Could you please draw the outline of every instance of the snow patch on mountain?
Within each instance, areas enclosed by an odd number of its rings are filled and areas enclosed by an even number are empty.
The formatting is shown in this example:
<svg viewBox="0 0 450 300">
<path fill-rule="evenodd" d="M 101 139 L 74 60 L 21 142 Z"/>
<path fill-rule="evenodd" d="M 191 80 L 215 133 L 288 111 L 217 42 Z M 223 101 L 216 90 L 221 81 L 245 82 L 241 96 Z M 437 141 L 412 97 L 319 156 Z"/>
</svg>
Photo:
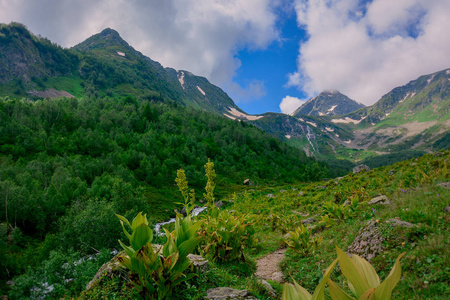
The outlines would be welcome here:
<svg viewBox="0 0 450 300">
<path fill-rule="evenodd" d="M 200 92 L 201 93 L 205 96 L 206 94 L 198 85 L 197 88 Z"/>
<path fill-rule="evenodd" d="M 226 112 L 224 115 L 229 118 L 232 119 L 236 119 L 236 118 L 248 120 L 252 120 L 250 121 L 261 119 L 259 118 L 263 118 L 263 116 L 258 116 L 250 115 L 243 113 L 232 107 L 228 109 L 228 115 Z"/>
</svg>

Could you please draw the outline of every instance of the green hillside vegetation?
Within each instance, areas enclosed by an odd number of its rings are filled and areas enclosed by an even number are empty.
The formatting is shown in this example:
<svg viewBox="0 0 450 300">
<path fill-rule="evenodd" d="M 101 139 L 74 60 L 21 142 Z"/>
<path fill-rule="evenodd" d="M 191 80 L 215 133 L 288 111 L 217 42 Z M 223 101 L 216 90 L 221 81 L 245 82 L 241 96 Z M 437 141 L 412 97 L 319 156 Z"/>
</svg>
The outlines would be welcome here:
<svg viewBox="0 0 450 300">
<path fill-rule="evenodd" d="M 422 157 L 373 170 L 326 181 L 309 183 L 298 182 L 276 186 L 261 184 L 231 195 L 215 198 L 224 200 L 232 199 L 226 207 L 221 209 L 221 214 L 232 214 L 236 220 L 245 216 L 250 222 L 253 241 L 244 252 L 245 260 L 211 261 L 209 271 L 205 273 L 196 271 L 193 278 L 177 287 L 177 293 L 172 295 L 171 299 L 203 299 L 206 289 L 222 286 L 248 290 L 259 299 L 279 299 L 283 288 L 278 282 L 270 281 L 275 290 L 275 295 L 268 293 L 262 284 L 252 275 L 256 270 L 255 260 L 282 247 L 287 247 L 286 255 L 281 265 L 285 279 L 290 283 L 293 279 L 312 293 L 321 280 L 325 270 L 336 257 L 336 246 L 346 251 L 364 225 L 369 224 L 379 229 L 377 240 L 381 240 L 379 253 L 369 259 L 383 282 L 400 253 L 407 252 L 401 260 L 402 276 L 392 295 L 392 299 L 442 299 L 450 295 L 449 283 L 449 237 L 448 224 L 450 216 L 446 208 L 450 205 L 449 172 L 450 150 L 436 155 L 427 154 Z M 79 295 L 86 282 L 90 280 L 98 267 L 108 259 L 108 253 L 101 252 L 97 259 L 83 262 L 84 270 L 70 264 L 62 270 L 61 265 L 78 259 L 74 252 L 57 253 L 53 252 L 45 263 L 41 263 L 37 273 L 30 272 L 16 279 L 16 284 L 10 292 L 11 299 L 26 297 L 26 290 L 42 281 L 42 276 L 59 288 L 46 293 L 55 297 Z M 140 295 L 123 277 L 106 278 L 87 292 L 81 294 L 81 299 L 135 299 Z M 331 279 L 350 293 L 344 278 L 336 268 L 331 274 Z M 380 194 L 390 198 L 390 205 L 368 204 L 369 200 Z M 392 219 L 408 222 L 410 227 L 395 226 L 387 221 Z M 64 283 L 62 276 L 74 276 L 75 272 L 75 283 Z M 317 220 L 311 224 L 300 225 L 301 221 L 313 217 Z M 211 220 L 216 213 L 212 213 L 197 220 Z M 48 277 L 55 271 L 65 274 Z M 43 289 L 35 292 L 35 296 L 43 295 Z M 325 289 L 325 299 L 329 299 L 328 289 Z M 114 227 L 121 228 L 116 218 Z M 362 253 L 370 253 L 371 246 Z M 158 242 L 164 244 L 165 239 Z"/>
<path fill-rule="evenodd" d="M 174 182 L 177 169 L 185 169 L 191 186 L 198 190 L 204 186 L 204 177 L 201 168 L 208 157 L 214 161 L 218 175 L 217 195 L 241 189 L 243 180 L 249 178 L 255 183 L 307 181 L 339 175 L 339 169 L 330 171 L 326 165 L 306 156 L 304 152 L 283 143 L 251 125 L 171 103 L 151 103 L 127 97 L 121 100 L 89 98 L 90 99 L 64 98 L 39 101 L 0 99 L 0 218 L 5 247 L 2 251 L 2 282 L 24 272 L 29 266 L 34 267 L 38 261 L 47 259 L 50 252 L 71 249 L 76 253 L 90 254 L 98 250 L 115 247 L 121 231 L 112 217 L 116 212 L 129 218 L 139 211 L 147 211 L 152 223 L 169 219 L 180 200 Z"/>
</svg>

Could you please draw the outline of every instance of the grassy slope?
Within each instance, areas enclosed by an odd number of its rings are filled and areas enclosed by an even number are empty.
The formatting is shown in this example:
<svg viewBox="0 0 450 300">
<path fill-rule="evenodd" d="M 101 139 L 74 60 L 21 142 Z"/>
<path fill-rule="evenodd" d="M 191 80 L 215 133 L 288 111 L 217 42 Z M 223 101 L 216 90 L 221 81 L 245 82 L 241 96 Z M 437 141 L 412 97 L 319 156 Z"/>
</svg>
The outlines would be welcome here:
<svg viewBox="0 0 450 300">
<path fill-rule="evenodd" d="M 284 234 L 303 219 L 323 214 L 322 204 L 329 201 L 341 203 L 357 194 L 361 200 L 356 214 L 328 228 L 321 225 L 316 226 L 316 233 L 324 238 L 315 254 L 302 257 L 289 249 L 282 264 L 285 278 L 291 282 L 290 275 L 303 286 L 312 292 L 320 280 L 324 270 L 335 258 L 335 245 L 345 250 L 351 244 L 361 227 L 370 220 L 377 220 L 380 229 L 385 240 L 383 244 L 384 252 L 371 261 L 382 280 L 388 275 L 397 256 L 406 251 L 406 256 L 401 260 L 403 276 L 393 293 L 393 299 L 442 299 L 450 295 L 449 281 L 450 259 L 448 222 L 450 221 L 450 214 L 443 211 L 450 203 L 450 190 L 440 186 L 440 183 L 449 181 L 450 151 L 446 151 L 443 156 L 426 155 L 418 159 L 397 163 L 391 166 L 382 167 L 366 173 L 350 174 L 338 180 L 331 180 L 327 182 L 305 183 L 277 186 L 254 186 L 239 194 L 233 196 L 234 202 L 225 208 L 245 213 L 252 213 L 257 216 L 256 235 L 258 242 L 247 254 L 248 264 L 211 264 L 210 269 L 206 274 L 200 274 L 189 284 L 180 288 L 177 299 L 202 299 L 207 289 L 219 286 L 227 286 L 240 289 L 248 289 L 259 299 L 273 299 L 251 274 L 255 271 L 255 260 L 284 246 Z M 92 290 L 86 297 L 100 298 L 115 295 L 115 299 L 132 299 L 133 295 L 123 291 L 131 288 L 114 278 L 104 286 Z M 366 202 L 379 193 L 386 195 L 394 202 L 391 206 L 368 206 Z M 392 217 L 418 225 L 414 228 L 405 228 L 393 227 L 385 222 Z M 333 280 L 342 286 L 344 283 L 339 271 L 335 270 L 332 276 Z M 281 294 L 282 286 L 275 282 L 270 282 L 275 289 L 278 298 Z M 308 217 L 300 217 L 296 212 L 309 213 Z M 397 170 L 392 176 L 388 175 L 390 170 Z M 270 192 L 275 198 L 266 197 Z"/>
</svg>

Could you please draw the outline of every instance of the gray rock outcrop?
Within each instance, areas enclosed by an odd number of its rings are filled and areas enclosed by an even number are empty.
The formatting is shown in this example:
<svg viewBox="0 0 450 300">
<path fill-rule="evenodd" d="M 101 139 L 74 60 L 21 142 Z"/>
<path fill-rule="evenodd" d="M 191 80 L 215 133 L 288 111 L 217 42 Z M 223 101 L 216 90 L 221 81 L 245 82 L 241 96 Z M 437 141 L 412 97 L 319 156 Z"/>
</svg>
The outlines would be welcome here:
<svg viewBox="0 0 450 300">
<path fill-rule="evenodd" d="M 370 169 L 367 165 L 363 164 L 359 165 L 353 168 L 353 173 L 356 174 L 361 172 L 370 171 Z"/>
<path fill-rule="evenodd" d="M 379 254 L 383 252 L 382 244 L 384 240 L 380 230 L 376 221 L 370 221 L 360 229 L 357 235 L 352 243 L 348 248 L 348 253 L 355 254 L 369 261 L 374 257 Z"/>
</svg>

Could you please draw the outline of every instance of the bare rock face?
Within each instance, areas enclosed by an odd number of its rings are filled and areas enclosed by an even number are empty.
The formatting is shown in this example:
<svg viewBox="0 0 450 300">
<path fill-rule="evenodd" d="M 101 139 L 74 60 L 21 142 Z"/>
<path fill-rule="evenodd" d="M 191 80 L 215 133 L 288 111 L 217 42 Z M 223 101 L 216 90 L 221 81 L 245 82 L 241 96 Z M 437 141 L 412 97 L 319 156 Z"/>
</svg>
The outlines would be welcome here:
<svg viewBox="0 0 450 300">
<path fill-rule="evenodd" d="M 359 165 L 353 168 L 353 173 L 356 174 L 361 172 L 370 171 L 370 169 L 367 165 L 363 164 Z"/>
<path fill-rule="evenodd" d="M 384 195 L 380 195 L 371 199 L 368 203 L 370 205 L 375 205 L 373 204 L 382 205 L 390 205 L 391 203 L 390 199 L 386 196 Z"/>
<path fill-rule="evenodd" d="M 439 184 L 441 185 L 439 186 L 442 186 L 444 188 L 450 189 L 450 182 L 443 182 Z"/>
<path fill-rule="evenodd" d="M 239 290 L 227 287 L 217 287 L 219 288 L 214 288 L 206 291 L 207 295 L 205 299 L 214 300 L 243 299 L 256 299 L 249 294 L 251 293 L 247 290 Z"/>
<path fill-rule="evenodd" d="M 378 223 L 375 221 L 370 221 L 360 229 L 357 235 L 352 244 L 348 247 L 348 253 L 355 254 L 369 261 L 374 257 L 379 254 L 383 252 L 382 245 L 384 239 L 378 227 Z"/>
</svg>

